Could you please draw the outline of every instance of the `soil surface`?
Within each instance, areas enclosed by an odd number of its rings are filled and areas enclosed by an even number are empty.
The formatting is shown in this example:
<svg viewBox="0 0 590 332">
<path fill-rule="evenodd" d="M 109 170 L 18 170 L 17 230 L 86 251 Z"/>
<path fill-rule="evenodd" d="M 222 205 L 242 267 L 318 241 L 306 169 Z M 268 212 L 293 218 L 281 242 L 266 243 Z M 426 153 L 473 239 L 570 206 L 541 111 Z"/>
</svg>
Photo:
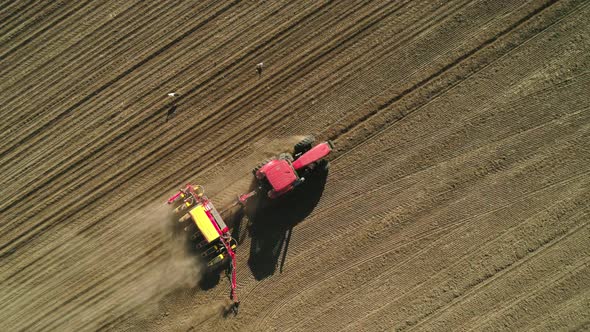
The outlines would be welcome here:
<svg viewBox="0 0 590 332">
<path fill-rule="evenodd" d="M 3 331 L 71 331 L 94 330 L 159 331 L 417 331 L 590 330 L 590 19 L 589 0 L 535 1 L 178 1 L 1 1 L 0 19 L 0 319 Z M 164 200 L 185 182 L 200 183 L 221 210 L 251 185 L 251 169 L 266 158 L 286 150 L 307 133 L 335 143 L 328 173 L 316 176 L 276 205 L 228 218 L 238 239 L 238 294 L 241 300 L 239 315 L 227 314 L 229 283 L 225 275 L 201 280 L 192 258 L 167 231 L 170 222 Z"/>
</svg>

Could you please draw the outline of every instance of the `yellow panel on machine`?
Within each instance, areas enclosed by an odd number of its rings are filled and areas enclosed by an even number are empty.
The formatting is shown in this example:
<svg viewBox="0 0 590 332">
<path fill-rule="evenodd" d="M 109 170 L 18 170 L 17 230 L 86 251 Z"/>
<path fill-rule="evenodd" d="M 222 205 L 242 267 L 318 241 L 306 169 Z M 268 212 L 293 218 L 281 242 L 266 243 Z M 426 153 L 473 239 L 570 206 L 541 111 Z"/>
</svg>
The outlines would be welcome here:
<svg viewBox="0 0 590 332">
<path fill-rule="evenodd" d="M 202 205 L 198 205 L 198 206 L 190 210 L 189 213 L 202 234 L 209 243 L 219 238 L 219 234 L 206 213 L 205 209 Z"/>
</svg>

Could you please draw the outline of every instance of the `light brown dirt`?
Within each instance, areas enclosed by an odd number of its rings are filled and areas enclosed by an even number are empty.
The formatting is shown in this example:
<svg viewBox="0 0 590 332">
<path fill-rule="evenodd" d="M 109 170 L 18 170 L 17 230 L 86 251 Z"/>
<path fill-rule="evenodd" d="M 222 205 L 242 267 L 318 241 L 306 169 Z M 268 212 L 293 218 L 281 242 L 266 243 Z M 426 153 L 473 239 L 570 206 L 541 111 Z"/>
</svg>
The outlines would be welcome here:
<svg viewBox="0 0 590 332">
<path fill-rule="evenodd" d="M 535 1 L 315 1 L 311 2 L 125 1 L 4 1 L 0 7 L 0 284 L 2 331 L 124 330 L 341 331 L 421 330 L 588 330 L 590 326 L 590 143 L 590 21 L 590 2 L 583 0 Z M 336 143 L 327 180 L 312 210 L 299 213 L 302 203 L 280 205 L 258 217 L 273 225 L 262 233 L 252 217 L 241 221 L 238 256 L 239 294 L 242 302 L 239 316 L 226 315 L 229 283 L 223 276 L 213 288 L 199 287 L 196 267 L 167 232 L 168 214 L 161 204 L 177 187 L 189 181 L 204 184 L 210 197 L 223 206 L 248 186 L 253 166 L 309 133 Z M 172 102 L 167 93 L 178 92 L 176 117 L 166 119 Z M 261 61 L 266 65 L 261 78 L 254 68 Z M 273 259 L 252 264 L 275 251 Z M 293 226 L 288 242 L 285 225 Z"/>
</svg>

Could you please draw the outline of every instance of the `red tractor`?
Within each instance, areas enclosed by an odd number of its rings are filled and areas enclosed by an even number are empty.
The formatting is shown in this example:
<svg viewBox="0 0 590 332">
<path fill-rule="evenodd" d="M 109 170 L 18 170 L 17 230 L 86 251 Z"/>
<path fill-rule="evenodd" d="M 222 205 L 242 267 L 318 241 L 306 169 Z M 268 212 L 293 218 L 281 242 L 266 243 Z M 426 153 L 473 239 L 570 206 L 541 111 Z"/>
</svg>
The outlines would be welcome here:
<svg viewBox="0 0 590 332">
<path fill-rule="evenodd" d="M 269 198 L 274 199 L 287 193 L 295 188 L 305 180 L 305 176 L 320 167 L 327 167 L 327 161 L 323 159 L 333 150 L 333 144 L 329 141 L 320 143 L 313 147 L 314 139 L 312 136 L 308 136 L 294 146 L 293 154 L 287 153 L 280 154 L 277 158 L 273 158 L 262 163 L 253 170 L 254 175 L 258 182 L 258 188 L 246 194 L 239 196 L 239 202 L 243 204 L 251 197 L 257 194 L 261 191 L 266 193 Z"/>
</svg>

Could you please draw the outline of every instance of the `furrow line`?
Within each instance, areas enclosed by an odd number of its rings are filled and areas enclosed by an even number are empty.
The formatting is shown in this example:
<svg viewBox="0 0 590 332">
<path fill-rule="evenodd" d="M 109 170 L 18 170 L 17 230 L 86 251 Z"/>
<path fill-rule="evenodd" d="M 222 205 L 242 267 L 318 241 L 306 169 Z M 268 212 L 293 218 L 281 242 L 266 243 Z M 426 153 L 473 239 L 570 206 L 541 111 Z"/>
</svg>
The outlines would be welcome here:
<svg viewBox="0 0 590 332">
<path fill-rule="evenodd" d="M 42 63 L 30 69 L 5 91 L 10 97 L 4 103 L 7 109 L 32 108 L 36 111 L 24 114 L 5 114 L 6 122 L 0 127 L 0 131 L 5 137 L 14 132 L 22 132 L 22 128 L 42 115 L 44 111 L 40 105 L 45 105 L 50 98 L 41 100 L 34 104 L 32 100 L 28 101 L 18 100 L 19 91 L 28 91 L 43 90 L 49 87 L 62 90 L 70 90 L 72 86 L 66 88 L 59 84 L 64 82 L 64 71 L 56 70 L 52 67 L 62 68 L 68 66 L 69 72 L 83 73 L 81 69 L 90 67 L 89 61 L 85 61 L 76 66 L 72 64 L 84 56 L 90 57 L 101 49 L 107 49 L 107 43 L 115 44 L 109 38 L 108 32 L 112 30 L 122 30 L 131 29 L 131 22 L 137 17 L 148 16 L 155 5 L 145 7 L 146 12 L 142 12 L 137 6 L 142 3 L 135 3 L 119 13 L 116 18 L 107 20 L 95 29 L 89 32 L 85 36 L 69 46 L 61 52 L 54 55 Z M 110 48 L 111 58 L 120 55 L 118 50 Z M 85 50 L 84 45 L 89 40 L 95 41 Z M 127 21 L 117 21 L 118 17 L 128 17 Z M 106 65 L 104 61 L 93 68 L 96 69 L 100 66 Z M 17 83 L 28 84 L 23 87 Z M 22 103 L 14 105 L 15 100 Z M 32 79 L 34 75 L 39 77 L 36 79 Z M 92 72 L 92 69 L 85 72 Z M 141 28 L 137 27 L 134 31 Z"/>
<path fill-rule="evenodd" d="M 119 44 L 119 47 L 113 49 L 107 45 L 94 43 L 91 48 L 82 54 L 87 55 L 91 55 L 97 52 L 100 48 L 105 49 L 109 48 L 109 57 L 98 63 L 90 62 L 82 62 L 78 64 L 77 68 L 71 68 L 71 72 L 85 72 L 92 76 L 90 78 L 107 76 L 111 72 L 122 66 L 118 63 L 129 62 L 128 58 L 141 58 L 151 51 L 157 43 L 157 41 L 167 42 L 168 35 L 165 30 L 160 29 L 156 26 L 144 25 L 132 25 L 126 23 L 133 19 L 132 17 L 123 22 L 123 30 L 131 29 L 132 30 L 110 43 L 115 45 Z M 144 15 L 137 13 L 139 17 L 148 20 L 153 16 L 158 17 L 164 12 L 170 15 L 168 27 L 174 24 L 190 24 L 190 19 L 204 15 L 203 11 L 196 11 L 190 18 L 186 18 L 182 21 L 173 17 L 184 17 L 180 14 L 187 12 L 180 6 L 175 6 L 173 11 L 166 10 L 166 7 L 150 6 L 148 15 Z M 72 85 L 69 81 L 64 81 L 62 76 L 57 73 L 47 78 L 52 80 L 45 84 L 60 90 L 69 90 L 79 85 L 79 84 Z M 131 37 L 137 36 L 142 33 L 149 35 L 150 38 L 158 38 L 152 43 L 144 43 L 144 47 L 137 50 L 125 40 Z M 49 106 L 40 109 L 39 114 L 41 114 L 45 108 L 68 105 L 66 95 L 59 99 L 51 99 L 40 101 L 40 105 L 45 105 L 44 103 L 50 102 Z M 118 91 L 120 96 L 132 89 L 127 87 L 122 91 Z M 43 83 L 36 82 L 37 86 L 29 88 L 32 89 L 44 89 L 38 85 Z M 138 75 L 149 76 L 150 73 L 138 73 Z M 18 107 L 23 107 L 25 101 L 21 101 Z M 68 129 L 73 126 L 69 123 L 66 123 Z M 106 38 L 104 44 L 110 42 L 110 39 Z M 64 84 L 71 84 L 68 86 L 61 86 L 62 82 Z M 93 78 L 86 81 L 93 82 Z M 166 63 L 172 62 L 168 59 Z M 94 84 L 99 86 L 100 82 Z M 35 107 L 35 105 L 31 105 L 28 107 Z M 108 38 L 108 33 L 104 35 Z"/>
<path fill-rule="evenodd" d="M 571 236 L 578 231 L 589 224 L 580 224 L 557 238 L 550 241 L 548 245 L 544 247 L 542 246 L 540 250 L 536 250 L 530 254 L 508 266 L 508 267 L 500 271 L 484 281 L 470 288 L 465 292 L 442 307 L 438 309 L 431 315 L 422 318 L 407 331 L 410 331 L 419 328 L 430 321 L 439 317 L 451 308 L 457 305 L 475 295 L 482 289 L 490 286 L 497 280 L 516 270 L 518 268 L 530 260 L 547 254 L 547 250 L 553 247 L 561 241 Z M 563 274 L 563 272 L 559 271 L 550 275 L 552 280 L 554 276 L 556 276 Z M 505 309 L 495 308 L 498 310 L 502 311 Z M 506 308 L 504 303 L 503 308 Z"/>
<path fill-rule="evenodd" d="M 582 173 L 550 185 L 544 187 L 522 196 L 516 201 L 486 212 L 459 221 L 455 224 L 447 226 L 459 231 L 459 227 L 473 220 L 492 213 L 500 211 L 540 192 L 556 186 L 576 180 L 584 178 L 589 172 L 587 171 Z M 396 246 L 392 247 L 386 242 L 380 250 L 375 250 L 378 254 L 368 256 L 350 265 L 338 269 L 322 280 L 316 280 L 312 283 L 301 289 L 299 293 L 302 293 L 323 282 L 333 278 L 340 274 L 344 273 L 352 268 L 357 267 L 365 263 L 387 254 L 399 248 Z M 273 313 L 277 312 L 297 295 L 293 295 L 292 297 L 283 300 L 281 305 L 276 305 L 273 310 L 270 311 L 266 317 L 272 318 Z M 435 241 L 442 241 L 449 236 L 455 234 L 452 232 Z M 427 247 L 420 252 L 428 249 Z M 397 265 L 392 268 L 397 268 Z M 264 321 L 265 319 L 260 320 Z"/>
<path fill-rule="evenodd" d="M 61 158 L 63 159 L 59 164 L 65 163 L 64 162 L 65 159 L 70 159 L 68 158 Z M 154 121 L 149 121 L 149 124 L 156 124 L 154 123 L 158 120 Z M 208 53 L 214 54 L 214 50 L 213 50 L 210 52 Z M 44 174 L 44 177 L 47 177 L 47 174 Z M 75 156 L 76 154 L 77 153 L 72 154 Z M 145 124 L 145 121 L 144 122 Z"/>
<path fill-rule="evenodd" d="M 160 244 L 155 244 L 157 245 L 149 249 L 141 256 L 134 260 L 131 260 L 122 266 L 116 267 L 105 276 L 101 276 L 99 280 L 91 283 L 91 282 L 86 281 L 79 286 L 83 288 L 79 293 L 75 290 L 69 289 L 63 291 L 62 294 L 55 294 L 53 298 L 53 302 L 62 302 L 43 314 L 40 311 L 42 306 L 48 306 L 52 304 L 51 302 L 39 302 L 37 306 L 29 309 L 38 314 L 28 325 L 23 328 L 23 330 L 30 330 L 32 327 L 51 315 L 56 313 L 56 311 L 65 309 L 63 307 L 68 305 L 82 296 L 91 291 L 95 291 L 98 286 L 107 282 L 120 274 L 134 265 L 140 264 L 137 272 L 142 272 L 141 269 L 145 269 L 150 267 L 151 263 L 156 261 L 165 254 L 163 253 L 151 258 L 146 262 L 142 262 L 143 258 L 147 258 L 150 254 L 155 252 L 163 246 Z M 60 295 L 69 295 L 75 293 L 64 301 Z M 24 314 L 32 311 L 24 310 L 28 307 L 23 307 L 23 316 Z M 49 289 L 53 289 L 47 285 L 45 285 Z M 32 305 L 33 303 L 28 304 Z"/>
<path fill-rule="evenodd" d="M 551 273 L 552 279 L 539 286 L 531 292 L 522 297 L 517 298 L 507 305 L 501 308 L 498 308 L 498 311 L 493 312 L 470 330 L 477 330 L 477 328 L 490 321 L 494 316 L 498 316 L 503 313 L 507 311 L 513 307 L 521 302 L 531 298 L 548 289 L 554 285 L 565 280 L 568 277 L 570 277 L 577 272 L 581 272 L 584 268 L 588 268 L 588 264 L 590 263 L 590 259 L 586 258 L 583 262 L 579 263 L 571 270 L 560 271 L 556 273 Z"/>
<path fill-rule="evenodd" d="M 439 271 L 431 277 L 408 290 L 404 291 L 400 296 L 378 308 L 372 310 L 364 316 L 365 320 L 371 316 L 376 314 L 386 308 L 391 306 L 402 298 L 410 296 L 414 292 L 421 287 L 424 287 L 427 283 L 440 275 L 444 272 L 459 265 L 459 264 L 468 258 L 464 258 Z M 476 280 L 474 284 L 470 284 L 467 289 L 470 289 L 474 287 L 479 287 L 483 284 L 487 284 L 490 280 L 498 277 L 498 273 L 502 273 L 507 269 L 511 269 L 515 262 L 513 262 L 502 266 L 499 270 L 497 269 L 493 274 L 487 275 L 482 279 Z M 526 256 L 526 260 L 535 255 L 547 249 L 547 245 L 551 246 L 562 234 L 557 234 L 556 236 L 547 240 L 546 242 L 539 244 L 532 254 Z M 474 252 L 470 253 L 467 257 L 484 250 L 481 250 L 490 243 L 494 243 L 503 237 L 510 234 L 509 232 L 519 226 L 522 226 L 523 222 L 511 227 L 505 231 L 497 238 L 487 242 L 485 246 L 478 246 Z M 358 324 L 362 321 L 358 320 L 350 324 Z M 530 217 L 525 220 L 529 220 L 533 217 Z"/>
<path fill-rule="evenodd" d="M 97 89 L 77 102 L 72 106 L 61 112 L 37 129 L 21 138 L 20 140 L 4 151 L 0 152 L 0 158 L 3 158 L 13 151 L 19 146 L 36 137 L 40 137 L 39 134 L 45 131 L 63 119 L 79 107 L 85 104 L 117 82 L 134 72 L 145 64 L 183 40 L 185 38 L 193 33 L 203 26 L 224 13 L 234 6 L 239 1 L 233 1 L 214 13 L 214 14 L 174 39 L 148 56 L 144 58 Z"/>
<path fill-rule="evenodd" d="M 68 90 L 80 86 L 88 86 L 88 89 L 98 88 L 98 90 L 87 92 L 97 95 L 99 92 L 105 90 L 118 80 L 111 80 L 112 84 L 103 85 L 101 91 L 100 87 L 101 82 L 94 82 L 94 77 L 103 77 L 108 76 L 111 72 L 116 71 L 121 67 L 121 63 L 130 61 L 129 58 L 135 59 L 144 57 L 143 61 L 148 63 L 154 55 L 153 51 L 154 45 L 160 46 L 156 41 L 136 51 L 129 43 L 124 43 L 125 39 L 136 35 L 143 32 L 148 32 L 156 27 L 142 25 L 138 26 L 127 24 L 124 29 L 131 28 L 131 31 L 114 41 L 114 45 L 119 44 L 119 48 L 109 50 L 110 56 L 97 64 L 90 62 L 83 62 L 81 68 L 69 68 L 71 71 L 80 72 L 85 69 L 89 76 L 81 85 L 79 81 L 73 84 L 69 81 L 63 80 L 63 76 L 53 75 L 54 79 L 48 83 L 50 86 L 60 90 Z M 70 101 L 75 90 L 67 94 L 60 95 L 60 98 L 49 98 L 40 101 L 40 107 L 33 107 L 39 109 L 37 116 L 29 118 L 39 122 L 38 117 L 47 109 L 57 109 L 58 114 L 63 114 L 62 109 L 65 106 L 68 110 L 73 108 L 66 105 L 75 105 L 75 109 L 85 103 L 76 104 Z M 165 36 L 160 35 L 155 32 L 149 36 L 155 38 L 159 38 L 160 44 L 170 42 Z M 165 8 L 149 6 L 150 14 L 153 14 L 153 10 L 165 11 Z M 11 107 L 16 108 L 25 104 L 29 100 L 14 99 L 22 103 Z M 92 48 L 85 54 L 92 54 L 96 49 Z M 21 136 L 25 136 L 27 132 L 19 129 Z M 49 134 L 55 134 L 55 132 L 45 132 L 43 139 Z M 132 53 L 124 57 L 122 52 L 128 52 Z M 37 85 L 31 89 L 44 89 Z M 174 10 L 181 12 L 182 6 Z M 157 54 L 161 53 L 163 49 L 161 49 L 155 53 Z M 49 119 L 50 114 L 46 114 L 45 118 Z M 194 16 L 199 16 L 203 14 L 199 12 Z M 3 143 L 6 146 L 13 141 Z M 28 131 L 35 130 L 32 126 Z M 14 147 L 7 147 L 6 149 L 14 149 Z M 176 21 L 170 18 L 171 23 Z M 64 87 L 65 84 L 71 84 L 67 87 Z M 69 124 L 68 130 L 73 125 Z M 115 58 L 115 62 L 110 60 Z M 144 63 L 142 61 L 138 67 Z M 65 114 L 61 116 L 65 119 Z M 98 47 L 103 45 L 94 45 Z M 30 105 L 31 108 L 36 105 Z M 33 142 L 39 142 L 39 139 Z M 124 71 L 123 75 L 128 72 Z M 94 85 L 90 84 L 91 81 Z"/>
<path fill-rule="evenodd" d="M 63 23 L 77 12 L 81 10 L 92 3 L 92 1 L 88 1 L 84 2 L 81 2 L 75 7 L 68 11 L 64 13 L 60 11 L 55 11 L 59 16 L 35 32 L 26 31 L 31 35 L 17 45 L 10 47 L 7 51 L 0 55 L 0 61 L 4 61 L 7 65 L 8 70 L 10 70 L 12 63 L 7 60 L 8 57 L 29 44 L 36 39 L 41 36 L 52 31 L 59 31 L 58 26 Z M 0 76 L 6 76 L 7 71 L 0 71 Z"/>
<path fill-rule="evenodd" d="M 338 45 L 343 45 L 340 43 L 338 43 Z M 283 117 L 286 116 L 288 115 L 283 115 Z M 356 33 L 358 33 L 357 31 Z M 389 12 L 389 14 L 390 14 L 390 13 Z M 234 150 L 235 150 L 235 149 L 234 148 Z"/>
<path fill-rule="evenodd" d="M 155 123 L 152 121 L 150 121 L 150 123 Z M 69 158 L 65 158 L 63 159 L 67 159 Z M 145 124 L 145 121 L 144 122 Z M 62 161 L 63 163 L 63 160 Z"/>
<path fill-rule="evenodd" d="M 4 73 L 10 78 L 0 83 L 7 97 L 7 101 L 3 103 L 9 110 L 14 108 L 8 101 L 17 100 L 23 102 L 28 101 L 28 98 L 18 98 L 17 95 L 22 94 L 22 89 L 20 93 L 12 91 L 18 86 L 18 77 L 31 69 L 36 68 L 35 64 L 56 53 L 63 53 L 64 49 L 69 42 L 79 36 L 98 20 L 104 17 L 106 12 L 111 12 L 116 3 L 100 2 L 102 3 L 95 3 L 93 7 L 80 9 L 74 12 L 67 19 L 59 22 L 60 27 L 49 27 L 46 34 L 37 42 L 33 42 L 27 45 L 22 51 L 23 55 L 16 55 L 14 60 L 10 62 L 6 73 Z M 73 24 L 70 22 L 77 22 L 81 21 L 81 17 L 87 17 L 82 24 Z M 55 66 L 59 68 L 55 63 L 51 63 L 49 67 Z M 40 76 L 32 80 L 37 82 Z M 12 72 L 14 75 L 7 75 Z M 27 51 L 31 49 L 35 51 Z"/>
<path fill-rule="evenodd" d="M 63 8 L 65 1 L 57 2 L 41 3 L 37 3 L 37 5 L 44 5 L 37 11 L 29 16 L 24 16 L 24 15 L 20 17 L 16 16 L 15 19 L 22 19 L 15 23 L 12 27 L 8 28 L 9 30 L 2 34 L 2 41 L 1 43 L 3 46 L 8 44 L 11 40 L 19 36 L 21 32 L 25 31 L 29 28 L 34 27 L 37 23 L 42 24 L 45 18 L 49 17 L 60 10 L 59 6 Z M 50 7 L 53 4 L 55 8 Z M 16 29 L 18 31 L 12 31 Z M 48 10 L 47 8 L 51 8 Z"/>
<path fill-rule="evenodd" d="M 431 75 L 426 79 L 415 85 L 411 88 L 404 91 L 404 93 L 396 96 L 380 106 L 376 110 L 372 111 L 370 116 L 364 116 L 357 122 L 348 126 L 336 133 L 329 135 L 336 138 L 352 131 L 368 121 L 371 117 L 392 106 L 403 97 L 426 85 L 430 81 L 440 77 L 446 71 L 455 67 L 464 62 L 471 57 L 481 52 L 498 40 L 503 39 L 507 34 L 521 26 L 534 17 L 542 12 L 557 1 L 552 0 L 521 19 L 507 29 L 505 29 L 476 48 L 465 54 L 440 70 Z M 557 23 L 561 22 L 564 18 L 585 7 L 587 5 L 583 5 L 575 8 L 567 14 L 552 22 L 541 30 L 536 32 L 531 36 L 527 36 L 525 40 L 517 45 L 509 48 L 507 52 L 503 54 L 473 71 L 466 76 L 448 86 L 439 92 L 432 98 L 427 100 L 416 107 L 405 112 L 396 120 L 382 128 L 378 129 L 365 140 L 349 148 L 346 152 L 340 154 L 335 158 L 337 159 L 364 145 L 365 141 L 378 136 L 389 128 L 397 125 L 397 123 L 412 113 L 421 109 L 435 100 L 453 89 L 466 80 L 492 64 L 506 56 Z"/>
<path fill-rule="evenodd" d="M 462 149 L 442 159 L 435 165 L 426 166 L 416 172 L 407 174 L 394 179 L 391 185 L 397 182 L 415 174 L 427 171 L 431 168 L 454 159 L 457 155 L 467 153 L 476 149 L 480 149 L 478 141 L 472 141 L 462 146 Z M 496 134 L 500 137 L 486 144 L 486 146 L 503 142 L 515 137 L 521 137 L 533 131 L 540 130 L 553 123 L 558 123 L 553 119 L 549 119 L 531 127 L 527 128 L 521 132 L 515 133 L 510 133 L 507 128 L 505 133 L 498 131 Z M 527 98 L 533 95 L 527 95 L 526 97 L 520 98 L 515 102 L 509 104 L 510 109 L 521 105 L 525 107 L 520 114 L 527 113 L 526 110 L 535 110 L 536 104 L 529 103 Z M 339 194 L 334 197 L 335 205 L 328 207 L 325 213 L 330 213 L 333 211 L 338 210 L 340 206 L 347 204 L 346 197 L 349 195 Z M 449 127 L 438 132 L 432 139 L 433 142 L 442 141 L 443 137 L 447 136 L 457 131 L 457 127 Z M 565 119 L 574 115 L 579 115 L 579 112 L 587 110 L 587 108 L 580 110 L 574 110 L 570 113 L 566 113 L 559 119 Z M 346 174 L 354 171 L 354 169 L 341 168 L 338 173 Z M 419 140 L 416 140 L 415 143 L 410 142 L 408 149 L 412 149 L 417 148 L 418 142 L 423 143 Z M 466 121 L 475 119 L 482 114 L 478 113 L 468 117 Z M 515 114 L 508 120 L 513 119 L 516 123 L 520 115 Z M 572 86 L 574 84 L 566 84 L 560 88 L 565 89 Z M 537 95 L 542 95 L 552 88 L 545 90 L 541 90 Z M 367 178 L 363 183 L 373 180 Z M 357 188 L 351 187 L 352 191 Z M 590 78 L 587 74 L 583 76 Z M 370 192 L 378 191 L 377 189 Z M 382 188 L 380 186 L 375 189 Z"/>
<path fill-rule="evenodd" d="M 478 151 L 484 151 L 494 146 L 502 146 L 503 142 L 508 142 L 516 137 L 523 137 L 531 131 L 537 131 L 547 124 L 546 123 L 516 134 L 510 135 L 494 141 L 488 144 L 465 151 L 462 155 L 445 159 L 418 171 L 404 176 L 393 181 L 382 185 L 375 185 L 369 182 L 362 183 L 371 189 L 365 193 L 371 196 L 376 202 L 380 202 L 395 195 L 395 193 L 401 193 L 404 187 L 399 186 L 401 182 L 412 177 L 416 177 L 420 174 L 426 174 L 433 171 L 434 169 L 455 159 L 462 158 L 466 154 L 475 156 L 470 160 L 475 160 L 479 156 Z M 322 216 L 336 216 L 343 206 L 350 206 L 356 201 L 362 201 L 362 198 L 352 195 L 352 198 L 345 198 L 331 197 L 332 202 L 328 202 L 326 207 L 312 213 L 308 218 L 322 218 Z M 312 242 L 317 241 L 318 237 L 322 237 L 322 232 L 312 228 L 311 233 L 306 237 L 307 241 Z M 569 140 L 574 145 L 581 143 L 585 140 L 584 135 L 579 135 Z M 510 163 L 516 165 L 526 163 L 531 157 L 520 157 L 515 161 Z M 471 181 L 476 181 L 488 175 L 488 172 L 473 175 Z M 364 187 L 359 188 L 347 186 L 348 190 L 364 192 Z M 354 223 L 354 227 L 357 227 L 364 222 L 360 220 Z M 349 231 L 348 227 L 341 228 L 335 227 L 336 230 Z M 305 248 L 313 248 L 317 246 L 306 246 L 306 242 L 301 245 Z M 338 231 L 331 230 L 331 235 L 338 234 Z M 448 188 L 443 194 L 447 191 L 451 190 L 455 190 L 458 188 Z M 362 204 L 366 207 L 367 201 Z M 542 160 L 535 163 L 541 164 Z M 391 212 L 396 208 L 390 208 Z M 387 189 L 392 188 L 393 192 Z M 537 133 L 541 136 L 541 131 Z M 503 165 L 504 169 L 508 165 Z M 412 186 L 416 186 L 415 182 Z M 307 249 L 305 251 L 311 250 Z"/>
<path fill-rule="evenodd" d="M 22 20 L 13 25 L 13 22 L 26 17 L 28 19 L 35 14 L 29 15 L 29 12 L 35 8 L 35 5 L 39 5 L 41 4 L 44 6 L 50 5 L 52 3 L 42 3 L 32 0 L 28 0 L 27 2 L 21 1 L 20 2 L 14 1 L 10 1 L 10 5 L 0 5 L 0 8 L 2 8 L 2 12 L 0 15 L 0 35 L 7 36 L 10 30 L 24 21 Z M 22 4 L 18 9 L 13 9 L 12 6 L 17 6 L 17 4 Z M 33 4 L 32 9 L 29 5 Z M 4 44 L 3 40 L 1 44 Z"/>
</svg>

